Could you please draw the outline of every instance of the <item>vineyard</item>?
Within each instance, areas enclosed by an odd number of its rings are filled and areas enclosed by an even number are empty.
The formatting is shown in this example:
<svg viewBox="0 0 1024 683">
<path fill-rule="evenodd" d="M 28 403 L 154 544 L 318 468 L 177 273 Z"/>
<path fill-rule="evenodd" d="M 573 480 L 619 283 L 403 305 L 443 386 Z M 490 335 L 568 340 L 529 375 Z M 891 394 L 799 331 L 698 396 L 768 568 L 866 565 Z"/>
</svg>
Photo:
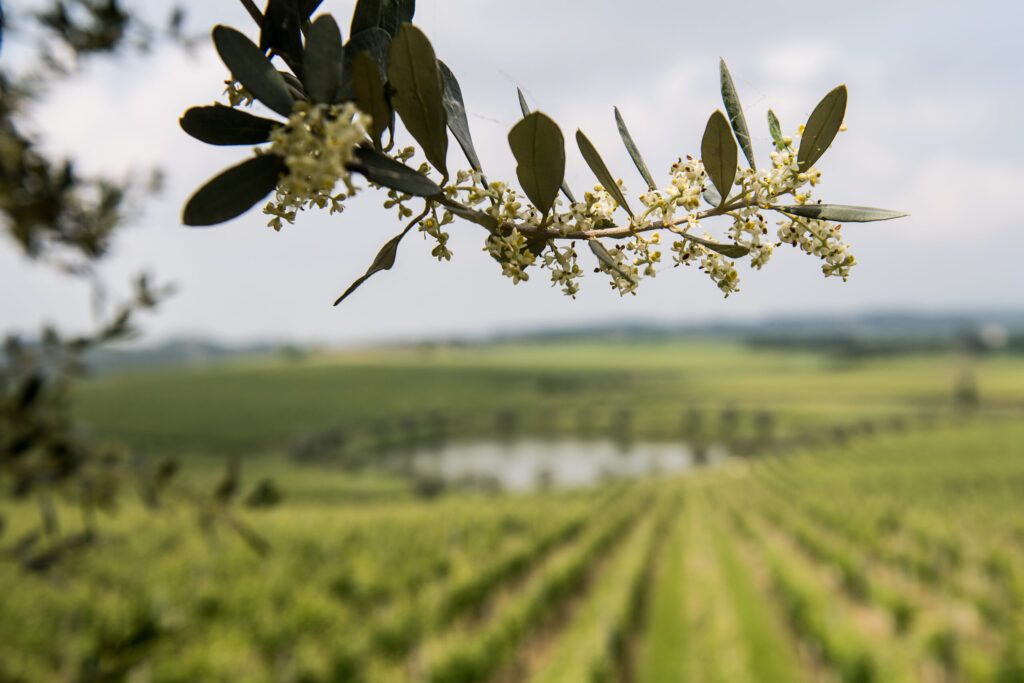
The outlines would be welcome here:
<svg viewBox="0 0 1024 683">
<path fill-rule="evenodd" d="M 282 504 L 243 512 L 271 550 L 263 555 L 223 528 L 199 534 L 193 510 L 184 505 L 153 513 L 129 499 L 107 520 L 99 546 L 43 575 L 26 573 L 13 562 L 0 562 L 0 585 L 10 587 L 0 605 L 0 681 L 303 681 L 396 682 L 777 681 L 1024 681 L 1024 426 L 1005 405 L 967 418 L 930 414 L 865 423 L 878 407 L 865 400 L 857 411 L 843 410 L 873 389 L 862 377 L 885 374 L 885 367 L 842 372 L 831 415 L 851 413 L 861 427 L 797 437 L 817 417 L 806 403 L 825 372 L 809 358 L 791 362 L 806 369 L 805 393 L 778 383 L 780 448 L 662 477 L 610 481 L 594 487 L 512 495 L 463 489 L 427 499 L 383 474 L 287 463 L 284 457 L 254 456 L 251 472 L 272 475 L 285 494 Z M 890 388 L 939 405 L 938 393 L 927 393 L 930 372 L 890 372 Z M 34 507 L 12 503 L 3 540 L 17 538 L 34 520 Z M 633 374 L 634 385 L 668 392 L 667 382 Z M 758 382 L 737 371 L 733 379 L 757 399 Z M 637 429 L 643 436 L 656 421 L 638 411 Z M 217 466 L 190 475 L 213 480 Z M 579 382 L 604 380 L 582 369 Z M 230 432 L 211 443 L 234 442 Z"/>
</svg>

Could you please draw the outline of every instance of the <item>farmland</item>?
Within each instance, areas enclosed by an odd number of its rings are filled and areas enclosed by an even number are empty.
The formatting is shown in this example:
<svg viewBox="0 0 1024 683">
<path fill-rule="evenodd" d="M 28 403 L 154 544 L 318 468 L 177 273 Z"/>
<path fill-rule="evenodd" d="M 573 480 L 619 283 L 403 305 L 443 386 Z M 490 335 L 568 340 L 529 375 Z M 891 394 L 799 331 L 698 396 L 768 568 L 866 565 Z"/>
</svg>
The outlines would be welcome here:
<svg viewBox="0 0 1024 683">
<path fill-rule="evenodd" d="M 1024 681 L 1024 362 L 1007 355 L 976 360 L 978 406 L 955 409 L 952 390 L 966 360 L 939 354 L 845 361 L 814 353 L 764 352 L 733 344 L 626 344 L 608 343 L 392 350 L 286 359 L 257 359 L 209 368 L 109 375 L 86 383 L 75 398 L 97 436 L 125 443 L 130 458 L 180 458 L 182 483 L 203 491 L 218 484 L 228 457 L 240 461 L 244 492 L 266 478 L 284 494 L 280 504 L 233 511 L 270 549 L 260 553 L 231 529 L 197 523 L 194 506 L 178 502 L 150 511 L 126 493 L 117 513 L 101 518 L 99 542 L 85 552 L 41 575 L 0 561 L 0 680 L 307 681 L 655 681 Z M 455 487 L 428 495 L 405 478 L 364 466 L 367 456 L 399 457 L 412 439 L 432 439 L 431 447 L 484 438 L 609 440 L 629 433 L 624 459 L 651 442 L 726 443 L 740 455 L 718 464 L 638 479 L 610 479 L 592 487 L 511 494 Z M 35 522 L 35 507 L 3 499 L 7 545 Z M 295 445 L 327 430 L 345 434 L 316 458 L 297 463 Z M 360 468 L 341 468 L 331 455 L 360 454 Z"/>
</svg>

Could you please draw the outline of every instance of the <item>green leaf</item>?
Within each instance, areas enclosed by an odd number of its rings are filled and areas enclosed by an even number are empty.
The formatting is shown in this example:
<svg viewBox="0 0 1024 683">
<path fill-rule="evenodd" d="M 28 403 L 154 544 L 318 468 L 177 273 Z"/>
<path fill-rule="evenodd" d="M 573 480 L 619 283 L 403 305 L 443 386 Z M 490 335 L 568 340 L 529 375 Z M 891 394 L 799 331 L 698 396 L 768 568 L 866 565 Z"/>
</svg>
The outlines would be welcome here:
<svg viewBox="0 0 1024 683">
<path fill-rule="evenodd" d="M 805 205 L 777 206 L 773 209 L 789 214 L 814 219 L 841 222 L 869 222 L 889 220 L 904 217 L 909 214 L 896 211 L 868 207 L 827 204 L 810 204 Z"/>
<path fill-rule="evenodd" d="M 712 186 L 707 186 L 703 193 L 704 200 L 710 205 L 714 207 L 720 206 L 722 203 L 722 198 L 719 192 Z"/>
<path fill-rule="evenodd" d="M 714 251 L 730 258 L 739 258 L 749 254 L 749 248 L 736 244 L 721 243 L 694 236 L 687 233 L 682 233 L 684 238 L 704 246 Z"/>
<path fill-rule="evenodd" d="M 343 47 L 340 29 L 331 15 L 322 15 L 312 24 L 307 35 L 303 66 L 303 83 L 307 94 L 314 102 L 329 104 L 337 102 L 343 66 Z"/>
<path fill-rule="evenodd" d="M 596 149 L 581 130 L 577 130 L 576 140 L 582 155 L 590 168 L 600 183 L 605 189 L 632 218 L 633 213 L 629 207 L 621 190 Z"/>
<path fill-rule="evenodd" d="M 605 246 L 598 239 L 589 239 L 588 244 L 591 250 L 601 263 L 627 280 L 633 282 L 633 277 L 631 272 L 623 269 L 610 254 Z"/>
<path fill-rule="evenodd" d="M 271 132 L 282 124 L 274 120 L 258 117 L 243 111 L 222 105 L 216 104 L 212 106 L 193 107 L 187 110 L 180 120 L 180 127 L 192 137 L 212 145 L 251 145 L 269 142 Z"/>
<path fill-rule="evenodd" d="M 550 212 L 564 178 L 566 161 L 563 136 L 557 124 L 543 113 L 535 112 L 522 119 L 513 127 L 508 135 L 509 143 L 517 163 L 517 176 L 524 191 L 534 205 L 545 215 Z"/>
<path fill-rule="evenodd" d="M 490 230 L 496 230 L 499 226 L 498 220 L 492 216 L 483 212 L 456 204 L 450 205 L 444 207 L 453 214 L 464 219 L 482 226 Z"/>
<path fill-rule="evenodd" d="M 391 37 L 385 30 L 375 27 L 361 32 L 351 37 L 344 47 L 342 77 L 342 83 L 339 90 L 338 101 L 349 101 L 355 98 L 352 75 L 353 63 L 357 54 L 366 53 L 378 67 L 381 75 L 381 81 L 385 80 L 391 42 Z"/>
<path fill-rule="evenodd" d="M 375 274 L 392 268 L 396 260 L 398 247 L 401 241 L 412 226 L 411 225 L 387 242 L 380 250 L 365 274 L 352 283 L 341 296 L 336 299 L 334 306 L 338 305 L 363 284 L 367 280 Z"/>
<path fill-rule="evenodd" d="M 614 113 L 619 133 L 627 150 L 635 165 L 651 191 L 657 190 L 657 187 L 649 170 L 636 145 L 617 107 L 614 107 Z"/>
<path fill-rule="evenodd" d="M 769 109 L 767 113 L 767 116 L 769 131 L 777 149 L 781 150 L 786 147 L 786 144 L 779 120 L 773 110 Z"/>
<path fill-rule="evenodd" d="M 469 126 L 462 92 L 459 84 L 454 74 L 444 62 L 439 60 L 438 62 L 443 84 L 443 103 L 446 111 L 448 127 L 460 145 L 470 165 L 475 171 L 482 172 L 481 164 L 474 146 Z"/>
<path fill-rule="evenodd" d="M 190 226 L 208 226 L 225 222 L 244 213 L 274 190 L 281 176 L 288 171 L 282 158 L 273 154 L 262 154 L 251 158 L 240 164 L 226 170 L 209 181 L 188 200 L 183 213 L 183 224 Z"/>
<path fill-rule="evenodd" d="M 420 145 L 431 164 L 447 178 L 446 156 L 448 147 L 447 117 L 443 102 L 443 89 L 437 59 L 428 39 L 419 29 L 410 24 L 403 24 L 392 42 L 388 72 L 388 80 L 393 89 L 392 104 L 408 130 Z"/>
<path fill-rule="evenodd" d="M 730 193 L 736 176 L 738 159 L 738 149 L 728 122 L 725 115 L 720 110 L 716 110 L 711 116 L 707 124 L 702 141 L 701 147 L 702 159 L 705 169 L 722 198 L 723 203 Z"/>
<path fill-rule="evenodd" d="M 271 50 L 293 68 L 301 63 L 303 55 L 302 30 L 303 23 L 308 20 L 311 13 L 300 14 L 300 9 L 294 0 L 268 0 L 261 27 L 259 49 L 265 53 Z"/>
<path fill-rule="evenodd" d="M 369 115 L 372 120 L 369 132 L 375 144 L 379 149 L 382 145 L 382 137 L 384 132 L 390 125 L 393 115 L 385 93 L 385 85 L 379 67 L 367 53 L 361 52 L 356 55 L 353 61 L 351 72 L 355 100 L 359 109 Z"/>
<path fill-rule="evenodd" d="M 847 103 L 847 90 L 845 85 L 840 85 L 828 93 L 815 108 L 806 123 L 799 147 L 797 159 L 800 172 L 806 171 L 818 161 L 834 140 L 844 120 Z"/>
<path fill-rule="evenodd" d="M 756 170 L 756 165 L 748 127 L 735 85 L 724 59 L 720 59 L 720 74 L 721 88 L 723 100 L 732 128 L 748 162 L 751 169 Z"/>
<path fill-rule="evenodd" d="M 396 36 L 401 24 L 411 22 L 415 11 L 415 0 L 358 0 L 354 11 L 350 30 L 350 34 L 354 36 L 360 32 L 374 28 L 379 28 L 384 30 L 392 37 Z"/>
<path fill-rule="evenodd" d="M 523 117 L 530 115 L 531 110 L 521 89 L 517 88 L 518 100 Z M 564 179 L 561 186 L 561 190 L 570 203 L 575 204 L 576 200 L 570 188 Z"/>
<path fill-rule="evenodd" d="M 213 29 L 213 39 L 217 50 L 222 60 L 237 80 L 257 99 L 269 108 L 285 117 L 289 117 L 292 111 L 293 99 L 282 77 L 259 48 L 243 34 L 229 27 L 219 25 Z"/>
<path fill-rule="evenodd" d="M 356 153 L 356 160 L 350 166 L 351 170 L 360 173 L 373 182 L 409 195 L 424 197 L 436 197 L 442 193 L 441 187 L 421 173 L 375 150 L 367 148 L 357 148 Z"/>
</svg>

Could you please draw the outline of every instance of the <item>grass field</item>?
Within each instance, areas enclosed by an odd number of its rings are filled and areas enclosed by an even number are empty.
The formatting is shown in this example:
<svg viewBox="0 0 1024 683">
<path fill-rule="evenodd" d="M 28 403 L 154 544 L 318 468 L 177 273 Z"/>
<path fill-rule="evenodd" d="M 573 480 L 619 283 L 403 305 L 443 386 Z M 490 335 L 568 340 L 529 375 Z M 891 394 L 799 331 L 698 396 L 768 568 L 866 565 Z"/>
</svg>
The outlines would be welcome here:
<svg viewBox="0 0 1024 683">
<path fill-rule="evenodd" d="M 193 506 L 178 502 L 153 513 L 127 494 L 117 514 L 102 519 L 99 543 L 45 574 L 24 572 L 15 562 L 0 561 L 0 681 L 416 681 L 445 682 L 710 681 L 1024 681 L 1024 420 L 1024 362 L 1010 357 L 987 358 L 976 367 L 982 404 L 968 417 L 952 412 L 959 360 L 940 355 L 843 362 L 812 354 L 763 353 L 728 344 L 593 344 L 417 350 L 314 357 L 301 363 L 267 360 L 185 371 L 110 375 L 83 385 L 76 398 L 96 434 L 125 442 L 144 457 L 182 456 L 184 484 L 210 488 L 220 479 L 225 455 L 241 456 L 244 481 L 271 477 L 285 494 L 281 505 L 233 513 L 270 544 L 265 557 L 221 524 L 202 530 Z M 300 434 L 336 427 L 352 430 L 385 419 L 442 410 L 481 434 L 501 411 L 517 411 L 523 432 L 612 431 L 628 407 L 638 440 L 680 438 L 680 422 L 696 406 L 713 422 L 725 408 L 738 410 L 742 426 L 767 409 L 777 416 L 779 449 L 676 475 L 604 484 L 595 488 L 515 495 L 465 490 L 423 500 L 405 481 L 376 472 L 347 472 L 328 463 L 296 465 L 284 455 Z M 35 524 L 35 507 L 0 499 L 8 527 L 1 546 Z M 845 438 L 798 438 L 842 425 L 856 425 Z"/>
</svg>

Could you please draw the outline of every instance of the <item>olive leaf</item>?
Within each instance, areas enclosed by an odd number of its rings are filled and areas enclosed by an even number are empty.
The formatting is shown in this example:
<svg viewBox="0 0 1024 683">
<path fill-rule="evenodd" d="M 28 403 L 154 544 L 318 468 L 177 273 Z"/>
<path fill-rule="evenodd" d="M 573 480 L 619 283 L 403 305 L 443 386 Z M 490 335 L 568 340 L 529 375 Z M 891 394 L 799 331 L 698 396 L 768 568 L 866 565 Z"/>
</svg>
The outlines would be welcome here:
<svg viewBox="0 0 1024 683">
<path fill-rule="evenodd" d="M 780 122 L 773 110 L 769 109 L 767 113 L 767 118 L 769 131 L 776 147 L 776 148 L 780 150 L 786 147 L 785 139 L 782 130 Z"/>
<path fill-rule="evenodd" d="M 411 135 L 417 140 L 431 164 L 447 178 L 446 156 L 448 147 L 447 117 L 443 102 L 443 90 L 439 67 L 433 48 L 424 33 L 411 24 L 403 24 L 392 42 L 388 67 L 388 80 L 393 89 L 392 104 Z"/>
<path fill-rule="evenodd" d="M 739 258 L 749 254 L 750 249 L 738 244 L 721 243 L 706 239 L 694 236 L 688 233 L 683 233 L 682 236 L 686 239 L 704 246 L 711 250 L 731 258 Z"/>
<path fill-rule="evenodd" d="M 272 110 L 286 117 L 291 116 L 293 99 L 283 78 L 259 48 L 243 34 L 232 28 L 218 24 L 213 30 L 213 39 L 219 55 L 234 77 L 257 99 Z"/>
<path fill-rule="evenodd" d="M 735 85 L 724 59 L 720 59 L 720 76 L 722 97 L 728 117 L 737 140 L 752 170 L 756 170 L 756 166 L 751 139 L 748 127 Z"/>
<path fill-rule="evenodd" d="M 311 11 L 302 15 L 299 8 L 294 0 L 269 0 L 261 24 L 259 49 L 263 52 L 271 51 L 280 56 L 292 69 L 301 64 L 303 55 L 302 30 L 303 22 L 308 21 Z"/>
<path fill-rule="evenodd" d="M 288 171 L 282 157 L 272 154 L 260 154 L 226 170 L 209 181 L 192 195 L 183 210 L 183 223 L 189 226 L 208 226 L 225 222 L 244 213 L 275 189 L 281 176 Z"/>
<path fill-rule="evenodd" d="M 707 186 L 703 192 L 703 198 L 708 204 L 714 207 L 720 206 L 722 203 L 722 195 L 712 186 Z"/>
<path fill-rule="evenodd" d="M 396 260 L 398 247 L 401 241 L 414 224 L 412 223 L 400 233 L 387 242 L 380 250 L 364 275 L 355 280 L 335 301 L 333 305 L 337 306 L 356 290 L 367 280 L 375 274 L 392 268 Z"/>
<path fill-rule="evenodd" d="M 629 271 L 624 269 L 610 254 L 605 246 L 598 239 L 589 239 L 588 244 L 592 252 L 598 259 L 601 263 L 621 276 L 630 282 L 634 282 L 633 274 Z"/>
<path fill-rule="evenodd" d="M 807 205 L 776 206 L 771 208 L 784 213 L 814 219 L 841 222 L 869 222 L 889 220 L 904 217 L 909 214 L 896 211 L 876 208 L 856 206 L 827 204 L 811 204 Z"/>
<path fill-rule="evenodd" d="M 393 37 L 402 21 L 399 15 L 399 8 L 397 0 L 358 0 L 355 7 L 350 27 L 350 35 L 354 36 L 365 30 L 379 28 L 386 31 Z"/>
<path fill-rule="evenodd" d="M 629 207 L 623 194 L 617 183 L 611 174 L 597 150 L 581 130 L 577 130 L 576 140 L 581 153 L 591 170 L 605 189 L 625 210 L 632 218 L 634 214 Z"/>
<path fill-rule="evenodd" d="M 453 203 L 444 207 L 451 213 L 464 219 L 482 226 L 492 231 L 498 229 L 499 223 L 497 219 L 486 213 L 458 204 Z"/>
<path fill-rule="evenodd" d="M 406 194 L 422 197 L 436 197 L 442 193 L 441 187 L 421 173 L 375 150 L 361 147 L 356 150 L 356 160 L 349 164 L 350 169 L 363 175 L 370 181 Z"/>
<path fill-rule="evenodd" d="M 530 115 L 531 110 L 521 89 L 517 88 L 517 92 L 518 100 L 523 117 Z M 576 200 L 570 188 L 564 178 L 560 189 L 571 204 L 575 204 Z"/>
<path fill-rule="evenodd" d="M 251 145 L 269 142 L 271 132 L 282 124 L 274 120 L 258 117 L 241 110 L 218 104 L 211 106 L 193 107 L 186 111 L 179 122 L 182 129 L 192 137 L 211 145 Z"/>
<path fill-rule="evenodd" d="M 614 106 L 614 113 L 619 133 L 627 150 L 635 165 L 651 191 L 657 190 L 657 187 L 649 170 L 636 145 L 624 121 L 618 108 Z"/>
<path fill-rule="evenodd" d="M 371 123 L 369 132 L 374 143 L 379 149 L 382 145 L 382 136 L 392 120 L 393 114 L 385 93 L 385 85 L 379 67 L 367 53 L 361 52 L 354 57 L 351 69 L 351 75 L 355 101 L 359 109 L 371 116 Z"/>
<path fill-rule="evenodd" d="M 508 140 L 517 164 L 517 176 L 524 191 L 533 204 L 545 215 L 550 212 L 564 178 L 566 161 L 563 136 L 557 124 L 543 113 L 534 112 L 520 120 L 511 130 L 508 135 Z"/>
<path fill-rule="evenodd" d="M 806 171 L 818 161 L 834 140 L 842 125 L 847 104 L 847 87 L 841 84 L 829 92 L 813 110 L 804 128 L 797 157 L 800 172 Z"/>
<path fill-rule="evenodd" d="M 413 21 L 415 10 L 415 0 L 397 0 L 399 23 L 409 23 Z"/>
<path fill-rule="evenodd" d="M 353 63 L 357 54 L 366 53 L 377 66 L 381 75 L 381 80 L 385 80 L 391 42 L 391 36 L 382 29 L 375 27 L 363 31 L 351 37 L 344 47 L 343 56 L 342 81 L 338 97 L 339 101 L 347 101 L 355 98 L 352 79 Z"/>
<path fill-rule="evenodd" d="M 471 167 L 478 172 L 482 172 L 481 164 L 474 146 L 468 123 L 463 95 L 459 84 L 454 74 L 443 61 L 438 60 L 443 86 L 443 102 L 447 117 L 447 124 L 463 151 Z"/>
<path fill-rule="evenodd" d="M 303 82 L 305 91 L 314 102 L 330 104 L 336 102 L 340 87 L 343 64 L 343 52 L 342 39 L 339 27 L 331 15 L 323 15 L 313 22 L 307 34 L 303 65 Z"/>
<path fill-rule="evenodd" d="M 723 205 L 730 192 L 737 172 L 738 152 L 736 143 L 734 139 L 726 116 L 720 110 L 716 110 L 709 119 L 703 137 L 701 147 L 702 159 L 705 169 L 722 198 Z"/>
</svg>

